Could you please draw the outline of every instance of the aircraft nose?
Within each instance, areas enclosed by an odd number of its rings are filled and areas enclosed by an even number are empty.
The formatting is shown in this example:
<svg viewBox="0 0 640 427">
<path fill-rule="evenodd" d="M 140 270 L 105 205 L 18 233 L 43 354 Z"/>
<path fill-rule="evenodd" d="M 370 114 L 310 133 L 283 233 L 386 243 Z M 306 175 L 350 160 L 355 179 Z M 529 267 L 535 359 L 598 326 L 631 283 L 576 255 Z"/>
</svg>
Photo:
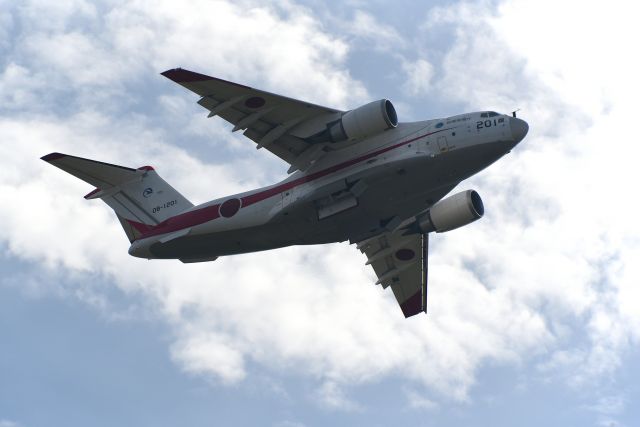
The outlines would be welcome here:
<svg viewBox="0 0 640 427">
<path fill-rule="evenodd" d="M 509 117 L 512 136 L 515 142 L 518 143 L 525 137 L 528 132 L 529 127 L 526 121 L 513 117 Z"/>
</svg>

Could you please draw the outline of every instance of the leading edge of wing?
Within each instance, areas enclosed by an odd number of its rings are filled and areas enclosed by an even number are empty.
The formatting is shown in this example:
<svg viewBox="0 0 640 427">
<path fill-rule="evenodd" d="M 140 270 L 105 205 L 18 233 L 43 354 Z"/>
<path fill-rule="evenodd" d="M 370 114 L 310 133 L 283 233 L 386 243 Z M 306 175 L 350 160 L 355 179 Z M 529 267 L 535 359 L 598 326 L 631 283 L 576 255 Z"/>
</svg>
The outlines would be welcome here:
<svg viewBox="0 0 640 427">
<path fill-rule="evenodd" d="M 309 107 L 313 107 L 317 108 L 324 113 L 333 113 L 344 112 L 341 110 L 316 104 L 259 89 L 222 79 L 206 75 L 181 68 L 176 68 L 174 69 L 166 70 L 160 74 L 179 84 L 184 86 L 193 83 L 201 83 L 209 81 L 214 81 L 233 86 L 241 89 L 253 91 L 258 94 L 262 94 L 279 98 L 283 100 L 301 104 Z M 193 91 L 193 87 L 186 87 L 189 89 Z M 203 94 L 199 94 L 200 96 L 204 96 Z"/>
<path fill-rule="evenodd" d="M 241 88 L 248 89 L 253 89 L 253 88 L 233 82 L 218 78 L 213 77 L 181 68 L 176 68 L 174 69 L 166 70 L 160 74 L 179 84 L 184 83 L 197 82 L 210 80 L 214 80 L 236 86 Z"/>
</svg>

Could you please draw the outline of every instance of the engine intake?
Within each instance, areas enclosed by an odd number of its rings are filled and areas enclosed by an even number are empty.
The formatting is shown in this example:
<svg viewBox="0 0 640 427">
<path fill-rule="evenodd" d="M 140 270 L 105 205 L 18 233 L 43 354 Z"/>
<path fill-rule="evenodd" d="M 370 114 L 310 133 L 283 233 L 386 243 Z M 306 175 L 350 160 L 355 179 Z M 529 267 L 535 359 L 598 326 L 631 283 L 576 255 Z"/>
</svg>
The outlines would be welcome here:
<svg viewBox="0 0 640 427">
<path fill-rule="evenodd" d="M 376 134 L 388 129 L 396 127 L 398 123 L 397 114 L 393 105 L 388 99 L 382 99 L 364 105 L 346 113 L 337 121 L 333 123 L 329 126 L 330 137 L 333 142 L 337 142 L 349 139 L 355 139 Z"/>
<path fill-rule="evenodd" d="M 479 194 L 473 190 L 467 190 L 449 197 L 440 201 L 434 205 L 423 215 L 417 217 L 416 222 L 417 228 L 421 233 L 436 232 L 446 232 L 470 224 L 483 216 L 484 212 L 484 208 L 482 200 Z"/>
</svg>

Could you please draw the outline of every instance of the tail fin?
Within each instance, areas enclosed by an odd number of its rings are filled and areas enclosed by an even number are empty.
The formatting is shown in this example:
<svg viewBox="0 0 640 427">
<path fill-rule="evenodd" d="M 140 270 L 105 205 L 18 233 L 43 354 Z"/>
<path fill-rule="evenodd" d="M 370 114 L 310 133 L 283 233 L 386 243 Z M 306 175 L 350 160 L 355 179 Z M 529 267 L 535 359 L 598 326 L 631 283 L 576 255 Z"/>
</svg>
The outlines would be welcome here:
<svg viewBox="0 0 640 427">
<path fill-rule="evenodd" d="M 85 196 L 86 199 L 100 198 L 114 210 L 130 242 L 140 237 L 141 231 L 156 225 L 177 214 L 190 208 L 194 205 L 172 187 L 158 175 L 152 167 L 146 166 L 135 169 L 58 153 L 52 153 L 42 157 L 43 160 L 96 187 L 97 188 Z"/>
</svg>

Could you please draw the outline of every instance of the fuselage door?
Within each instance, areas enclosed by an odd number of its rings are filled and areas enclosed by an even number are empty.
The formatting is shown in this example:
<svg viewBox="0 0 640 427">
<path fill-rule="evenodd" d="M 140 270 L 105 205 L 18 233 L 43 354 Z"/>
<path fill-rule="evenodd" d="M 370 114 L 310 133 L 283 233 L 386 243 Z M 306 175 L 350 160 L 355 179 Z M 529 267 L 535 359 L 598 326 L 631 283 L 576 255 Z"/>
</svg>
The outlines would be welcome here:
<svg viewBox="0 0 640 427">
<path fill-rule="evenodd" d="M 444 152 L 448 151 L 449 147 L 448 142 L 446 136 L 438 136 L 437 139 L 437 143 L 439 151 L 440 152 Z"/>
</svg>

